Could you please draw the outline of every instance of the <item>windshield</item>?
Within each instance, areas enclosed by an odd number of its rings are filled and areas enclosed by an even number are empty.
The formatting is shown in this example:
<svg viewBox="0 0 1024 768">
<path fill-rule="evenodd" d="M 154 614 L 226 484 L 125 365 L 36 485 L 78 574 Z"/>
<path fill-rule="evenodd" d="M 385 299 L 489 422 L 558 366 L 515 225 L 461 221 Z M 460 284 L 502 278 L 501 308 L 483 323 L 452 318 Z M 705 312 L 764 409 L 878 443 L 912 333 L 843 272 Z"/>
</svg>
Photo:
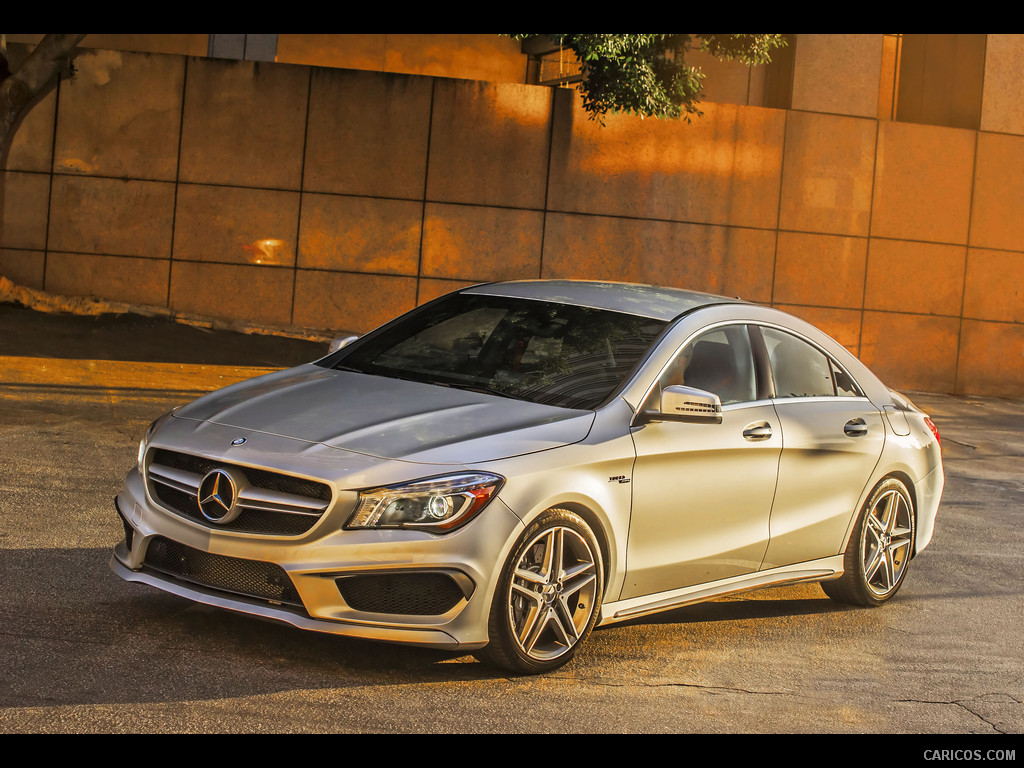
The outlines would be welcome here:
<svg viewBox="0 0 1024 768">
<path fill-rule="evenodd" d="M 325 360 L 323 364 L 340 369 L 474 390 L 567 408 L 588 409 L 597 407 L 613 393 L 663 329 L 666 322 L 611 311 L 551 302 L 495 296 L 455 294 L 425 306 L 374 332 Z"/>
</svg>

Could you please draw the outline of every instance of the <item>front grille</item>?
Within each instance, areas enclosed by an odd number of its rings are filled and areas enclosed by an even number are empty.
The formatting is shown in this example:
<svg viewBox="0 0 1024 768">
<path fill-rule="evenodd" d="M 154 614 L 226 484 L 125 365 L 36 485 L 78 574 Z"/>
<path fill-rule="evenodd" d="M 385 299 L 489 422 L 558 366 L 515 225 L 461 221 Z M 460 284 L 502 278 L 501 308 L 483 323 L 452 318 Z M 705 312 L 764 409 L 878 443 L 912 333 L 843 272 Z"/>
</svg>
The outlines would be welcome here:
<svg viewBox="0 0 1024 768">
<path fill-rule="evenodd" d="M 344 577 L 336 579 L 337 586 L 346 603 L 355 610 L 376 613 L 428 616 L 445 614 L 466 597 L 458 584 L 449 574 L 435 572 L 401 574 L 370 574 Z"/>
<path fill-rule="evenodd" d="M 266 470 L 242 466 L 158 448 L 152 452 L 147 471 L 150 489 L 155 500 L 167 509 L 202 525 L 230 531 L 274 535 L 294 536 L 303 534 L 314 526 L 329 506 L 332 496 L 331 488 L 325 483 Z M 228 469 L 245 478 L 247 485 L 239 495 L 240 514 L 231 522 L 214 524 L 202 514 L 197 496 L 202 479 L 215 469 Z"/>
<path fill-rule="evenodd" d="M 253 485 L 263 488 L 329 502 L 331 498 L 331 490 L 329 486 L 321 482 L 256 468 L 244 467 L 244 472 Z M 152 463 L 159 464 L 194 473 L 202 476 L 219 467 L 238 466 L 198 456 L 176 452 L 164 449 L 156 449 L 153 454 Z"/>
<path fill-rule="evenodd" d="M 280 567 L 272 563 L 248 560 L 204 552 L 162 537 L 155 537 L 148 544 L 144 562 L 146 567 L 191 583 L 252 598 L 301 607 L 302 603 L 287 573 Z"/>
</svg>

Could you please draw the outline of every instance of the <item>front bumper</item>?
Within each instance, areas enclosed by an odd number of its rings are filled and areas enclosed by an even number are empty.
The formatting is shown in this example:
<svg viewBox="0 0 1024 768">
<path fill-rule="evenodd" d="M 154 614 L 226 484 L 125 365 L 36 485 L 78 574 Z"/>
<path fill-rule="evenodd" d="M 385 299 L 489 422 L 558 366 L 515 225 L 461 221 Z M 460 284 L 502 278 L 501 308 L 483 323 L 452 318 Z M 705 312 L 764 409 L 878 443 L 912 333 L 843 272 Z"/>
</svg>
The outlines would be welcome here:
<svg viewBox="0 0 1024 768">
<path fill-rule="evenodd" d="M 166 510 L 151 500 L 141 474 L 133 469 L 115 503 L 126 530 L 126 539 L 115 548 L 109 567 L 125 581 L 143 583 L 190 600 L 315 631 L 373 640 L 469 650 L 486 645 L 489 608 L 499 569 L 523 524 L 498 497 L 475 519 L 452 533 L 440 535 L 404 530 L 343 530 L 342 525 L 350 510 L 344 503 L 334 505 L 308 533 L 300 536 L 269 536 L 221 531 L 194 522 Z"/>
</svg>

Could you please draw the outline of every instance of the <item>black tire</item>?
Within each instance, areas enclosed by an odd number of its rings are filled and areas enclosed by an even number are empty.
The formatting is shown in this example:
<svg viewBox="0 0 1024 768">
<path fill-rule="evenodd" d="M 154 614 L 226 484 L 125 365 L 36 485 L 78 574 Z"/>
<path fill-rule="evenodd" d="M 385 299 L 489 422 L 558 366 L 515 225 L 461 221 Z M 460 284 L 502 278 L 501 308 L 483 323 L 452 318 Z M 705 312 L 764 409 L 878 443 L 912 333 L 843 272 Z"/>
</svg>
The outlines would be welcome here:
<svg viewBox="0 0 1024 768">
<path fill-rule="evenodd" d="M 862 509 L 844 555 L 844 575 L 839 579 L 821 582 L 821 587 L 829 597 L 839 602 L 866 607 L 874 607 L 885 603 L 895 595 L 903 583 L 914 548 L 915 516 L 911 495 L 902 481 L 888 477 L 876 487 Z"/>
<path fill-rule="evenodd" d="M 504 566 L 493 599 L 488 623 L 489 644 L 475 653 L 481 661 L 517 673 L 536 674 L 555 670 L 570 661 L 597 622 L 604 585 L 603 564 L 600 547 L 592 530 L 580 516 L 568 510 L 551 509 L 531 524 L 517 542 Z"/>
</svg>

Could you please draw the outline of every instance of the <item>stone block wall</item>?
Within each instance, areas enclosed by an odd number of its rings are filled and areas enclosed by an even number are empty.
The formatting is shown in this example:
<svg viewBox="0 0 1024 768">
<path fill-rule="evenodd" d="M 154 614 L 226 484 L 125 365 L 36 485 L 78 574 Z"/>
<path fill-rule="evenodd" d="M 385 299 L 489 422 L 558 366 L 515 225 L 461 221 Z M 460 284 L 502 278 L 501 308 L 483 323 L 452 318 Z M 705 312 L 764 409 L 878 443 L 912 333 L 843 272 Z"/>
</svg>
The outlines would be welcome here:
<svg viewBox="0 0 1024 768">
<path fill-rule="evenodd" d="M 792 111 L 706 102 L 704 116 L 689 123 L 612 116 L 602 125 L 586 118 L 573 91 L 445 78 L 91 49 L 75 59 L 79 74 L 31 112 L 15 139 L 5 178 L 0 273 L 29 288 L 168 307 L 183 312 L 281 326 L 361 332 L 455 287 L 487 280 L 547 277 L 627 280 L 690 287 L 776 305 L 822 326 L 897 388 L 1024 397 L 1024 135 L 1005 131 L 976 131 L 878 120 L 862 87 L 844 114 L 830 94 L 797 80 Z M 882 48 L 878 35 L 861 43 Z"/>
</svg>

